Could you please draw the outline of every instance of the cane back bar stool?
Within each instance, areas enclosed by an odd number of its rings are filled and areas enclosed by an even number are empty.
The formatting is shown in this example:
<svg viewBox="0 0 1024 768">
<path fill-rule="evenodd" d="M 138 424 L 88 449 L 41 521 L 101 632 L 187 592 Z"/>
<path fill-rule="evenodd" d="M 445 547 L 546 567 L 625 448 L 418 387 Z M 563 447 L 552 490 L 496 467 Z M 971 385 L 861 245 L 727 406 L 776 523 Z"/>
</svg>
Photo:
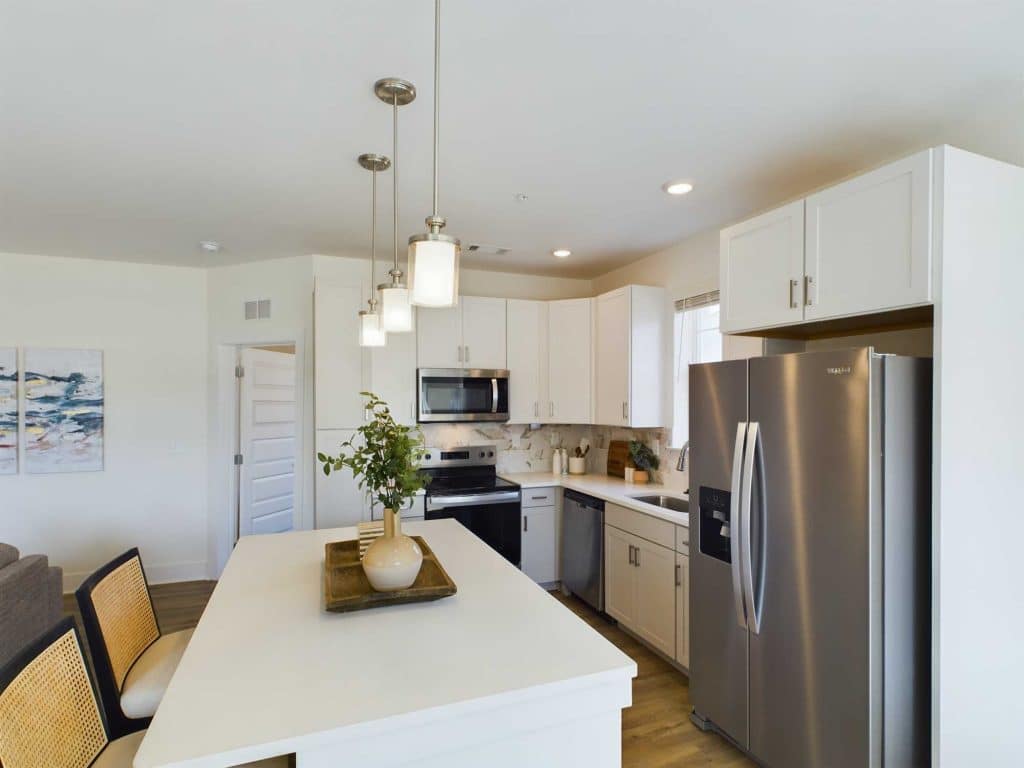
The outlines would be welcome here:
<svg viewBox="0 0 1024 768">
<path fill-rule="evenodd" d="M 104 713 L 99 706 L 93 682 L 86 666 L 78 633 L 72 618 L 67 616 L 0 669 L 0 764 L 5 768 L 130 768 L 146 731 L 138 731 L 117 739 L 112 739 Z M 285 768 L 291 764 L 291 757 L 281 757 L 247 764 L 248 768 Z"/>
<path fill-rule="evenodd" d="M 111 732 L 115 737 L 147 728 L 194 631 L 192 629 L 162 635 L 158 626 L 138 548 L 133 548 L 99 569 L 80 586 L 76 594 L 96 673 L 99 690 Z"/>
</svg>

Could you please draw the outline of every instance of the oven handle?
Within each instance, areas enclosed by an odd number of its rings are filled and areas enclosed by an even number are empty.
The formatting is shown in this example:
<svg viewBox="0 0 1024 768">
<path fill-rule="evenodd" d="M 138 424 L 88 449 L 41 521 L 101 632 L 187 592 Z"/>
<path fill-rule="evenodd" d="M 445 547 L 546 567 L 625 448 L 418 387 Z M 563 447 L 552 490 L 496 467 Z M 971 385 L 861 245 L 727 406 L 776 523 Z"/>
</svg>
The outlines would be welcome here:
<svg viewBox="0 0 1024 768">
<path fill-rule="evenodd" d="M 518 490 L 498 493 L 455 496 L 445 496 L 437 499 L 427 498 L 426 505 L 426 511 L 437 511 L 447 508 L 496 504 L 520 503 L 521 495 Z"/>
<path fill-rule="evenodd" d="M 492 406 L 491 413 L 498 413 L 499 399 L 498 378 L 491 378 L 492 394 Z"/>
</svg>

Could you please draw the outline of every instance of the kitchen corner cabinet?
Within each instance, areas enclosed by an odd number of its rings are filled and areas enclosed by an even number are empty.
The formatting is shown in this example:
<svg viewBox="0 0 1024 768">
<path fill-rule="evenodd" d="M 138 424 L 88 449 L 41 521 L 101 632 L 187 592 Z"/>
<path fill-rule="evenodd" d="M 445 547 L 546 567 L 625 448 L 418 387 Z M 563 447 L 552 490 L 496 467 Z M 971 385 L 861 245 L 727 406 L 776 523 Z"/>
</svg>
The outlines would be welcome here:
<svg viewBox="0 0 1024 768">
<path fill-rule="evenodd" d="M 316 463 L 315 500 L 315 528 L 320 529 L 352 526 L 369 518 L 369 500 L 350 469 L 343 469 L 325 477 L 318 462 Z M 337 455 L 341 444 L 357 435 L 354 429 L 338 430 L 316 430 L 315 441 L 316 452 L 331 455 Z"/>
<path fill-rule="evenodd" d="M 594 301 L 595 331 L 594 358 L 595 420 L 597 424 L 643 428 L 664 427 L 663 409 L 665 394 L 666 309 L 664 288 L 629 285 L 598 296 Z"/>
<path fill-rule="evenodd" d="M 365 379 L 367 358 L 359 344 L 359 325 L 358 312 L 365 307 L 365 287 L 357 281 L 347 282 L 317 277 L 314 293 L 314 353 L 315 429 L 344 429 L 359 427 L 364 421 L 363 401 L 359 393 L 368 387 Z"/>
<path fill-rule="evenodd" d="M 548 407 L 545 421 L 562 424 L 592 424 L 592 385 L 593 379 L 592 358 L 592 299 L 568 299 L 548 302 Z M 516 386 L 514 382 L 510 382 L 511 388 Z"/>
<path fill-rule="evenodd" d="M 689 555 L 676 552 L 676 583 L 675 605 L 676 627 L 675 636 L 676 640 L 675 659 L 682 667 L 689 669 Z"/>
<path fill-rule="evenodd" d="M 556 487 L 523 489 L 522 494 L 521 570 L 538 584 L 550 584 L 558 581 L 560 577 L 558 558 L 560 527 L 559 506 L 558 501 L 560 492 Z"/>
<path fill-rule="evenodd" d="M 510 391 L 510 423 L 539 423 L 547 420 L 549 400 L 548 393 L 548 318 L 547 301 L 509 300 L 507 304 L 507 366 L 512 384 Z"/>
<path fill-rule="evenodd" d="M 506 353 L 506 300 L 497 298 L 461 296 L 456 307 L 439 309 L 421 308 L 418 313 L 417 350 L 418 368 L 452 368 L 505 369 L 507 364 Z"/>
<path fill-rule="evenodd" d="M 407 333 L 388 333 L 386 346 L 371 348 L 370 353 L 370 380 L 369 389 L 387 403 L 396 422 L 412 427 L 417 423 L 416 404 L 416 381 L 417 353 L 416 320 L 418 312 L 414 307 L 413 313 L 414 331 Z"/>
</svg>

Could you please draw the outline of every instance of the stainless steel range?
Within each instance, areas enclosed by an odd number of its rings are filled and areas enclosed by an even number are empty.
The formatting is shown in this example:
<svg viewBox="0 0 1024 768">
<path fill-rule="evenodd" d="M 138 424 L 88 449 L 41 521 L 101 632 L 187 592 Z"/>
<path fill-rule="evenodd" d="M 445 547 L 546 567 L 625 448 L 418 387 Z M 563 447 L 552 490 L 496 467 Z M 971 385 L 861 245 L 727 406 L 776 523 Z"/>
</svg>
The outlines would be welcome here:
<svg viewBox="0 0 1024 768">
<path fill-rule="evenodd" d="M 423 471 L 431 479 L 426 489 L 425 516 L 426 520 L 452 518 L 458 521 L 518 568 L 521 561 L 521 486 L 496 477 L 496 449 L 493 444 L 452 448 L 429 448 L 422 463 Z"/>
</svg>

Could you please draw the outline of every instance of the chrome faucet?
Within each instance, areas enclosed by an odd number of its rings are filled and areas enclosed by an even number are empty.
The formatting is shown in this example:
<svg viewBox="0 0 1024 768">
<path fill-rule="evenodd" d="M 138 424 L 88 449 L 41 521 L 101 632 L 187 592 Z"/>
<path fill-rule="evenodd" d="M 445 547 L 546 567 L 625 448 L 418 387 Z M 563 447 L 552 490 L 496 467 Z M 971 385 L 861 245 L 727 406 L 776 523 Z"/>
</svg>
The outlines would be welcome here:
<svg viewBox="0 0 1024 768">
<path fill-rule="evenodd" d="M 690 442 L 686 441 L 681 449 L 677 463 L 676 469 L 681 472 L 686 469 L 686 463 L 690 448 Z"/>
</svg>

